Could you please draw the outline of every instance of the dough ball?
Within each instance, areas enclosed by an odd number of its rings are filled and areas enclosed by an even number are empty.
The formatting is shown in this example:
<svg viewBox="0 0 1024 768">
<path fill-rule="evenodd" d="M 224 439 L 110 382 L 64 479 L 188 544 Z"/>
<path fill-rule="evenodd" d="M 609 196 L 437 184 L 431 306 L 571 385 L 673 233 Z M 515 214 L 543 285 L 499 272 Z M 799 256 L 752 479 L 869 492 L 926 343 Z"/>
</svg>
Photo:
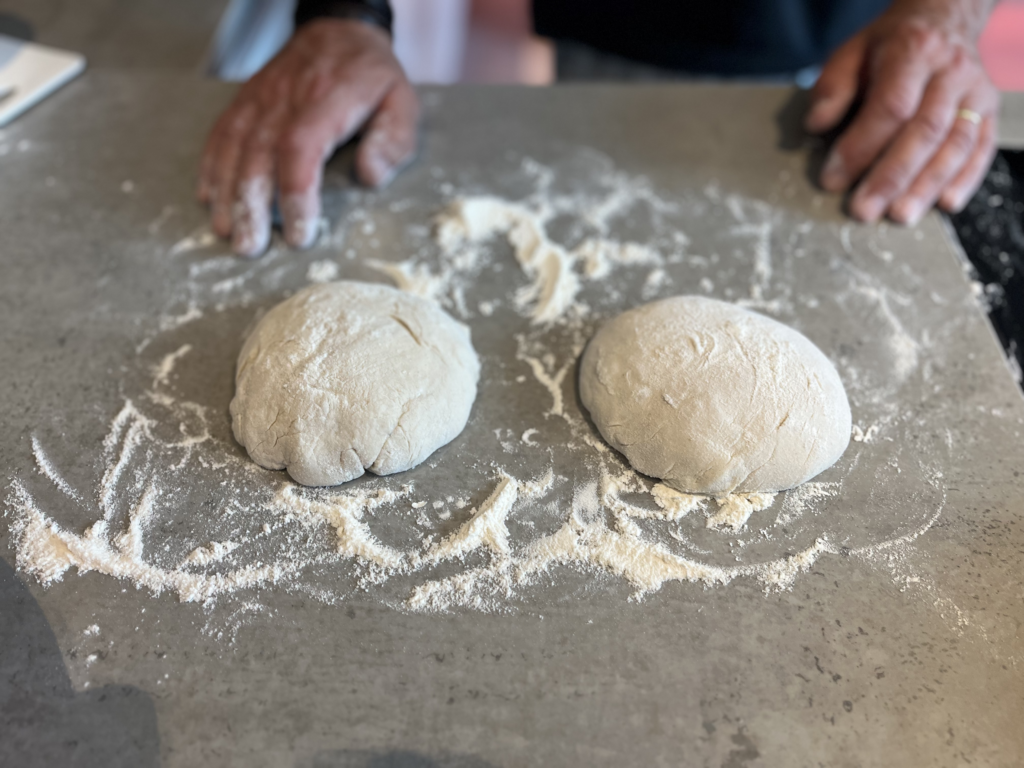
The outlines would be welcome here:
<svg viewBox="0 0 1024 768">
<path fill-rule="evenodd" d="M 812 478 L 836 462 L 848 445 L 851 431 L 851 412 L 845 391 L 836 369 L 819 349 L 802 334 L 774 320 L 728 303 L 702 297 L 682 296 L 654 302 L 623 313 L 603 326 L 591 341 L 581 361 L 580 390 L 582 400 L 604 438 L 625 456 L 634 468 L 683 492 L 717 495 L 739 492 L 772 492 L 791 488 Z"/>
<path fill-rule="evenodd" d="M 412 468 L 463 431 L 475 398 L 480 366 L 467 329 L 430 302 L 383 285 L 337 282 L 311 286 L 269 310 L 246 341 L 238 359 L 235 396 L 230 405 L 234 435 L 257 464 L 269 469 L 285 469 L 298 483 L 316 486 L 336 485 L 361 476 L 367 470 L 382 476 Z"/>
</svg>

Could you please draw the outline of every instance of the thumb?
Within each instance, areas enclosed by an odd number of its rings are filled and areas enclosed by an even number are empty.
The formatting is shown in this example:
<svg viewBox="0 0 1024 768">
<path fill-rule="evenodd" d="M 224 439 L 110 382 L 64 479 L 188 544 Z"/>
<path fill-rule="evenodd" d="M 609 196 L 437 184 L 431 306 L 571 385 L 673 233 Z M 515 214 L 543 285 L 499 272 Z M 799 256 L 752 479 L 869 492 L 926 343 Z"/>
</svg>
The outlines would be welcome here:
<svg viewBox="0 0 1024 768">
<path fill-rule="evenodd" d="M 419 104 L 417 96 L 411 85 L 403 79 L 388 92 L 367 124 L 356 157 L 356 172 L 359 179 L 365 185 L 376 188 L 385 186 L 404 165 L 411 161 L 417 149 L 417 130 L 419 115 Z"/>
<path fill-rule="evenodd" d="M 860 75 L 867 45 L 867 37 L 863 32 L 856 35 L 835 51 L 823 67 L 821 74 L 811 93 L 811 106 L 804 120 L 805 128 L 812 133 L 822 133 L 835 127 L 846 116 L 858 93 L 860 85 Z"/>
</svg>

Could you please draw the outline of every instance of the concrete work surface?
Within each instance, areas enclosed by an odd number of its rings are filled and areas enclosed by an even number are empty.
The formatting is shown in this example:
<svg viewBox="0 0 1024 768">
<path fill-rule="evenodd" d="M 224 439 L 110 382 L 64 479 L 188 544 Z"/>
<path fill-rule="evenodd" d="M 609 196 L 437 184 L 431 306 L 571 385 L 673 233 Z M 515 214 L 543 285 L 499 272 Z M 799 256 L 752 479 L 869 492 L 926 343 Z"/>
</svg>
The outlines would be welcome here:
<svg viewBox="0 0 1024 768">
<path fill-rule="evenodd" d="M 6 485 L 0 533 L 0 766 L 332 766 L 1019 766 L 1024 758 L 1024 477 L 1024 402 L 961 264 L 936 215 L 915 229 L 854 224 L 809 181 L 823 148 L 797 131 L 800 101 L 785 89 L 675 86 L 427 90 L 421 157 L 383 193 L 362 192 L 349 181 L 350 153 L 342 150 L 327 173 L 327 223 L 317 248 L 300 254 L 277 244 L 259 261 L 235 259 L 209 233 L 193 192 L 202 139 L 232 89 L 181 75 L 92 72 L 0 133 L 0 464 Z M 715 523 L 718 502 L 671 515 L 601 442 L 578 402 L 574 360 L 601 321 L 646 299 L 697 292 L 741 303 L 801 329 L 835 362 L 850 395 L 855 435 L 841 462 L 804 488 L 778 495 L 737 529 Z M 247 327 L 267 308 L 307 283 L 339 278 L 401 283 L 433 297 L 469 326 L 483 367 L 479 395 L 466 431 L 418 469 L 325 492 L 296 489 L 282 473 L 256 469 L 230 437 L 234 363 Z M 487 195 L 537 219 L 565 256 L 571 301 L 536 322 L 544 285 L 517 262 L 505 230 L 446 241 L 439 220 L 459 198 Z"/>
</svg>

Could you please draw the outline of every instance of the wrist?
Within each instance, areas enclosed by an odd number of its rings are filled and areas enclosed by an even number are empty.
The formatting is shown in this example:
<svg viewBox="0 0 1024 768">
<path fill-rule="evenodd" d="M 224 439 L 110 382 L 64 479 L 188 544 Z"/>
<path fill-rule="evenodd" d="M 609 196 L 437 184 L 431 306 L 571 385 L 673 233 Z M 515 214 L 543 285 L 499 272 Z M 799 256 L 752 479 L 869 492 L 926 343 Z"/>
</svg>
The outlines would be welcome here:
<svg viewBox="0 0 1024 768">
<path fill-rule="evenodd" d="M 393 16 L 389 0 L 299 0 L 295 13 L 295 21 L 296 29 L 319 19 L 330 19 L 359 21 L 383 29 L 388 35 L 392 34 Z"/>
</svg>

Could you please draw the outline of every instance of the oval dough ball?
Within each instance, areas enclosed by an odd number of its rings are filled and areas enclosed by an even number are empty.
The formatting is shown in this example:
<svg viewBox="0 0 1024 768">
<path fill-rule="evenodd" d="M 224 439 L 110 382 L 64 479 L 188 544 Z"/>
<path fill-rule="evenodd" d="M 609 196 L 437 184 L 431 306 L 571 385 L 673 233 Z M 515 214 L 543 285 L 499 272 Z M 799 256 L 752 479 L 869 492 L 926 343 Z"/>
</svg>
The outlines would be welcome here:
<svg viewBox="0 0 1024 768">
<path fill-rule="evenodd" d="M 660 479 L 681 492 L 717 495 L 739 492 L 771 492 L 789 489 L 812 478 L 836 462 L 849 444 L 852 414 L 838 371 L 818 348 L 802 334 L 774 320 L 727 303 L 702 297 L 682 296 L 654 302 L 623 313 L 606 324 L 591 341 L 581 361 L 580 386 L 581 399 L 604 438 L 640 472 Z"/>
<path fill-rule="evenodd" d="M 346 282 L 312 285 L 271 309 L 245 342 L 237 363 L 235 396 L 230 405 L 234 435 L 257 464 L 270 469 L 285 469 L 298 483 L 316 486 L 336 485 L 361 476 L 366 469 L 381 476 L 412 468 L 463 431 L 475 398 L 480 366 L 467 329 L 430 302 L 383 285 Z"/>
</svg>

